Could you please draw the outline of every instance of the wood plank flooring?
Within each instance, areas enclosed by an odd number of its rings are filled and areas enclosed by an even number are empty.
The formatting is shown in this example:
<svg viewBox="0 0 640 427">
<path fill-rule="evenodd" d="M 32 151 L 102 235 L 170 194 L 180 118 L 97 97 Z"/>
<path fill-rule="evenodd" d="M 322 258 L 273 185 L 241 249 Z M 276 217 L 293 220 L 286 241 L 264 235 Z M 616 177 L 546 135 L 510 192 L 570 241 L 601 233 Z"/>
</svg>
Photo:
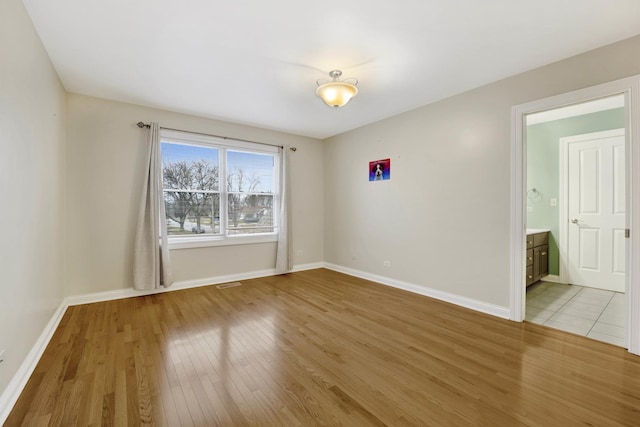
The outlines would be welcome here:
<svg viewBox="0 0 640 427">
<path fill-rule="evenodd" d="M 366 426 L 558 426 L 589 425 L 593 426 L 640 425 L 640 359 L 617 347 L 529 323 L 510 322 L 331 271 L 322 269 L 241 282 L 243 286 L 221 289 L 212 286 L 69 308 L 5 426 L 127 426 L 148 425 L 171 426 L 313 426 L 317 425 Z"/>
</svg>

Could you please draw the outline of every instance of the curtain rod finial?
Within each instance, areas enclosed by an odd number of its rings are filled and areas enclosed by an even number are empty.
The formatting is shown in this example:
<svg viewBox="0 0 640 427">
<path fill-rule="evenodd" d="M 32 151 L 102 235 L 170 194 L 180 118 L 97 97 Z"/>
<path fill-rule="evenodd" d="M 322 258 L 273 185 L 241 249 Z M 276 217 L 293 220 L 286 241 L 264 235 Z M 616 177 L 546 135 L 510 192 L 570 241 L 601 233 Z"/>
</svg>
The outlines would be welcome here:
<svg viewBox="0 0 640 427">
<path fill-rule="evenodd" d="M 146 124 L 141 121 L 137 123 L 137 125 L 139 128 L 150 127 L 150 125 Z"/>
</svg>

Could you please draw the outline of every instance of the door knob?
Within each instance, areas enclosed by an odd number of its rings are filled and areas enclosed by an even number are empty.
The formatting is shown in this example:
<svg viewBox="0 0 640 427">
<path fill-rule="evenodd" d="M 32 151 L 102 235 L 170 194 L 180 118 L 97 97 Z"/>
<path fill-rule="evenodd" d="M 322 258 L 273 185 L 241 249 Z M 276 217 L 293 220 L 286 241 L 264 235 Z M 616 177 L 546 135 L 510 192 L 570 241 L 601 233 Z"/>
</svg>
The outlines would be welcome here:
<svg viewBox="0 0 640 427">
<path fill-rule="evenodd" d="M 580 221 L 576 218 L 572 219 L 571 218 L 571 223 L 576 224 L 580 223 L 578 222 Z"/>
</svg>

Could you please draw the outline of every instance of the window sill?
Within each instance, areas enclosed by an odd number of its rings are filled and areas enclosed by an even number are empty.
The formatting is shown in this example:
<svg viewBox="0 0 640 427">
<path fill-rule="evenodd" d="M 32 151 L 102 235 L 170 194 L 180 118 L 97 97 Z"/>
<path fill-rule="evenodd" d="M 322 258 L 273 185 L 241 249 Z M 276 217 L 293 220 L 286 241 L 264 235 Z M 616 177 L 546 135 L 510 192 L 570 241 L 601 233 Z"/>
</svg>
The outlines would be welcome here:
<svg viewBox="0 0 640 427">
<path fill-rule="evenodd" d="M 168 246 L 169 250 L 185 249 L 206 247 L 227 246 L 234 245 L 253 244 L 277 242 L 278 238 L 277 234 L 260 234 L 262 235 L 242 236 L 236 236 L 222 237 L 218 236 L 204 237 L 176 237 L 168 239 Z"/>
</svg>

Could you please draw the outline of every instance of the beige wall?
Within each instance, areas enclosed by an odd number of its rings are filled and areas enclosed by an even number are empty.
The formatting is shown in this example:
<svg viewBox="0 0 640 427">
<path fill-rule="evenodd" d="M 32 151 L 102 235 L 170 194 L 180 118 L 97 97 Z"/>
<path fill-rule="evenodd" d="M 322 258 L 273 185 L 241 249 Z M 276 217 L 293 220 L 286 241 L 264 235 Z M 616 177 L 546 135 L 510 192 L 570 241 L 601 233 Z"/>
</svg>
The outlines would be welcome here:
<svg viewBox="0 0 640 427">
<path fill-rule="evenodd" d="M 288 144 L 297 147 L 297 152 L 291 154 L 291 168 L 294 251 L 303 250 L 303 255 L 295 257 L 295 265 L 318 262 L 323 260 L 323 150 L 321 141 L 313 139 L 186 115 L 74 94 L 68 94 L 67 183 L 68 199 L 67 210 L 67 253 L 69 264 L 66 279 L 66 295 L 74 295 L 132 287 L 132 262 L 133 240 L 141 184 L 145 166 L 145 132 L 136 126 L 137 121 L 156 121 L 162 126 L 220 135 L 275 144 Z M 171 254 L 175 281 L 186 281 L 273 268 L 275 264 L 275 243 L 173 250 Z"/>
<path fill-rule="evenodd" d="M 640 36 L 482 87 L 325 140 L 325 261 L 347 267 L 505 307 L 509 307 L 510 174 L 511 106 L 640 73 Z M 367 182 L 368 161 L 391 157 L 391 180 L 382 182 Z M 382 266 L 385 260 L 391 261 L 391 267 Z"/>
<path fill-rule="evenodd" d="M 65 93 L 42 45 L 20 0 L 2 0 L 0 4 L 0 204 L 0 222 L 2 226 L 0 242 L 0 269 L 2 276 L 0 287 L 0 350 L 6 349 L 6 360 L 0 364 L 0 394 L 5 389 L 61 302 L 63 294 L 63 272 L 64 260 L 61 248 L 65 236 L 62 230 L 64 201 L 63 179 L 64 157 Z"/>
</svg>

